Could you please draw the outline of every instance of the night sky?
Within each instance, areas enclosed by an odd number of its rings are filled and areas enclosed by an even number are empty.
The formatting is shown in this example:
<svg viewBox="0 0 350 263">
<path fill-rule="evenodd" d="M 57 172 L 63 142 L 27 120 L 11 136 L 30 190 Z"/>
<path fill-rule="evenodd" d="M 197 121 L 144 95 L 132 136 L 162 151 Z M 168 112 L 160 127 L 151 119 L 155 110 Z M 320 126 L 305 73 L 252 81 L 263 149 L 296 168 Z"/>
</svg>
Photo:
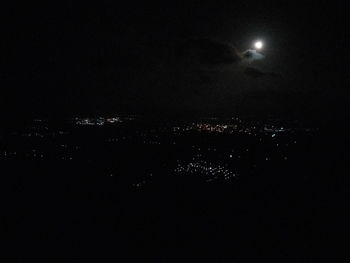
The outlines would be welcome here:
<svg viewBox="0 0 350 263">
<path fill-rule="evenodd" d="M 346 1 L 279 1 L 275 3 L 262 1 L 182 1 L 157 3 L 103 0 L 90 3 L 83 1 L 65 1 L 41 3 L 13 3 L 2 6 L 1 11 L 2 26 L 1 43 L 2 48 L 1 71 L 1 117 L 8 118 L 23 116 L 71 116 L 85 114 L 129 113 L 144 114 L 204 114 L 208 115 L 223 114 L 268 114 L 286 116 L 309 116 L 330 119 L 346 116 L 346 106 L 349 100 L 347 65 L 349 57 L 348 48 L 348 14 Z M 264 40 L 263 60 L 245 64 L 240 60 L 242 52 L 251 48 L 256 39 Z"/>
<path fill-rule="evenodd" d="M 246 0 L 184 0 L 155 2 L 114 0 L 84 1 L 7 1 L 0 6 L 1 31 L 0 88 L 0 180 L 6 245 L 14 246 L 10 256 L 21 262 L 30 262 L 29 258 L 62 258 L 61 262 L 87 262 L 94 258 L 98 262 L 126 257 L 128 262 L 319 262 L 318 257 L 334 263 L 349 225 L 345 215 L 349 201 L 349 134 L 348 130 L 350 97 L 349 72 L 349 0 L 258 1 Z M 260 50 L 255 44 L 259 41 L 264 44 Z"/>
</svg>

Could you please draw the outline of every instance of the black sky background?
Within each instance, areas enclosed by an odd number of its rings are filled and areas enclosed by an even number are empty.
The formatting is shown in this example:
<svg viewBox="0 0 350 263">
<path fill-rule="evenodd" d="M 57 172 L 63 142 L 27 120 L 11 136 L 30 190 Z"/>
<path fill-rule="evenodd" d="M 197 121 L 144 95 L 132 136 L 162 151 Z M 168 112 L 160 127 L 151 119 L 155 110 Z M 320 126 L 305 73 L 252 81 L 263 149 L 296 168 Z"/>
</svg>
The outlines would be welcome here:
<svg viewBox="0 0 350 263">
<path fill-rule="evenodd" d="M 349 99 L 348 82 L 348 4 L 344 1 L 281 1 L 277 2 L 257 1 L 182 1 L 157 3 L 134 1 L 125 2 L 106 0 L 93 2 L 73 1 L 56 1 L 20 4 L 15 2 L 1 6 L 2 39 L 1 44 L 2 55 L 1 64 L 1 118 L 17 118 L 21 116 L 70 116 L 78 114 L 127 113 L 155 114 L 159 112 L 201 112 L 209 114 L 261 113 L 264 108 L 268 114 L 275 113 L 282 115 L 319 116 L 330 119 L 346 117 Z M 184 77 L 183 67 L 176 54 L 177 47 L 189 39 L 199 39 L 203 38 L 228 43 L 243 51 L 249 48 L 255 39 L 260 38 L 267 42 L 264 51 L 265 61 L 252 65 L 262 71 L 277 73 L 282 78 L 278 81 L 264 78 L 260 80 L 246 79 L 231 80 L 226 66 L 218 65 L 207 74 L 202 66 L 186 71 L 191 77 Z M 203 83 L 210 83 L 210 92 L 201 87 Z M 249 94 L 244 91 L 237 92 L 249 86 Z M 220 92 L 226 101 L 218 100 Z"/>
</svg>

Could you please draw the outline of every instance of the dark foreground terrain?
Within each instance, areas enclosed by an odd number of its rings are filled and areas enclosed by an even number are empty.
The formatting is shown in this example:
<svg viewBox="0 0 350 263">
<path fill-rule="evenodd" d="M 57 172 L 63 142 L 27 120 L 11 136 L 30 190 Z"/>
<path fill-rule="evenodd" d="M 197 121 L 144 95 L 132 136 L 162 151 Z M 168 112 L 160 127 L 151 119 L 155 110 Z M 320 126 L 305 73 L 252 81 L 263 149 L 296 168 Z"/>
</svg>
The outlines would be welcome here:
<svg viewBox="0 0 350 263">
<path fill-rule="evenodd" d="M 294 121 L 270 120 L 260 121 L 234 118 L 222 119 L 203 119 L 176 121 L 152 120 L 131 116 L 105 118 L 79 118 L 61 121 L 35 120 L 2 128 L 0 136 L 1 183 L 4 205 L 5 228 L 9 237 L 8 242 L 15 250 L 11 257 L 27 262 L 29 258 L 78 262 L 90 260 L 97 262 L 115 261 L 144 262 L 251 262 L 256 260 L 286 262 L 311 262 L 320 258 L 334 258 L 328 247 L 321 251 L 318 244 L 326 242 L 335 234 L 342 233 L 342 219 L 347 210 L 347 191 L 349 180 L 347 176 L 348 137 L 342 129 L 331 125 L 317 126 Z"/>
</svg>

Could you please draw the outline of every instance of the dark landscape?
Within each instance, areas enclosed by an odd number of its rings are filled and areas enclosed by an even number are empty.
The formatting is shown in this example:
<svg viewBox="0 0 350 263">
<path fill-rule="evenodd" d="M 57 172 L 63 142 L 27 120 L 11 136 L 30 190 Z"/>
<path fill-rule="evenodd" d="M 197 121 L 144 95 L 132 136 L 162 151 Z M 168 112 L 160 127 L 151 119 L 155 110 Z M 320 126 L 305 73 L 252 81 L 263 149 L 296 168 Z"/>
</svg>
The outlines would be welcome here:
<svg viewBox="0 0 350 263">
<path fill-rule="evenodd" d="M 147 118 L 139 116 L 117 116 L 67 119 L 60 122 L 37 119 L 1 132 L 1 166 L 8 172 L 1 178 L 7 208 L 17 226 L 10 234 L 16 240 L 16 245 L 26 248 L 14 256 L 20 260 L 36 254 L 48 259 L 57 258 L 73 260 L 119 258 L 128 248 L 136 251 L 129 255 L 130 260 L 150 260 L 174 262 L 188 256 L 194 260 L 253 260 L 263 257 L 290 262 L 305 262 L 314 257 L 315 243 L 337 229 L 324 229 L 319 216 L 343 205 L 348 180 L 341 170 L 347 166 L 345 158 L 348 154 L 347 141 L 338 136 L 340 132 L 328 127 L 316 127 L 310 123 L 273 119 L 260 120 L 233 118 L 208 118 L 171 121 Z"/>
</svg>

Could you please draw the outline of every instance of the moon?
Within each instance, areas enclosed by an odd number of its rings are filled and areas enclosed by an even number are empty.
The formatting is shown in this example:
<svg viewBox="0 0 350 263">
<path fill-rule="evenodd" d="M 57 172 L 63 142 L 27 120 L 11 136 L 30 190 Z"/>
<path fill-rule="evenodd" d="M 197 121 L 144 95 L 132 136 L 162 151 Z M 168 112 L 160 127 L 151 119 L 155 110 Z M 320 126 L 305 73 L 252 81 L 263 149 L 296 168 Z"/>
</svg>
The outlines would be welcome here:
<svg viewBox="0 0 350 263">
<path fill-rule="evenodd" d="M 256 41 L 254 44 L 255 48 L 257 49 L 261 49 L 263 46 L 263 42 L 261 41 Z"/>
</svg>

